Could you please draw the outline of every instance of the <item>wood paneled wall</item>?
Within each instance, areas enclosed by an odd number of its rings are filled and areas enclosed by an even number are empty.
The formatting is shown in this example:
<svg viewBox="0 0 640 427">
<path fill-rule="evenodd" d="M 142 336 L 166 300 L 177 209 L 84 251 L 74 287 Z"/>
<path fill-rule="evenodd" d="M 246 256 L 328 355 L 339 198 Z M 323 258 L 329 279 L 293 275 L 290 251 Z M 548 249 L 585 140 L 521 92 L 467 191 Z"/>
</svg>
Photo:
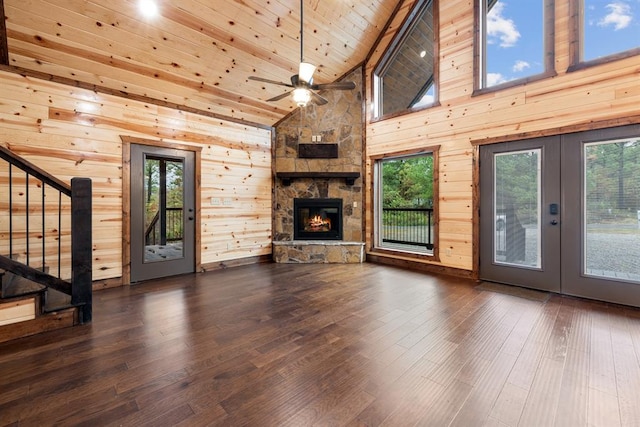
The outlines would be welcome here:
<svg viewBox="0 0 640 427">
<path fill-rule="evenodd" d="M 570 29 L 569 10 L 566 1 L 555 1 L 555 76 L 523 85 L 473 96 L 474 44 L 474 2 L 470 0 L 459 0 L 451 2 L 439 0 L 440 50 L 439 106 L 402 116 L 377 122 L 371 122 L 371 116 L 367 116 L 366 137 L 366 157 L 375 156 L 427 146 L 440 145 L 439 202 L 440 220 L 439 224 L 440 260 L 439 265 L 472 271 L 474 264 L 474 185 L 473 176 L 475 151 L 471 141 L 492 140 L 513 140 L 544 133 L 557 133 L 611 124 L 638 121 L 640 116 L 640 55 L 568 73 Z M 367 89 L 367 112 L 371 112 L 371 72 L 415 0 L 406 0 L 366 65 Z M 372 194 L 371 161 L 367 161 L 367 244 L 371 246 L 371 208 Z"/>
<path fill-rule="evenodd" d="M 2 96 L 0 102 L 0 143 L 65 182 L 75 176 L 90 177 L 93 182 L 93 212 L 94 280 L 116 278 L 122 276 L 122 135 L 140 138 L 198 146 L 202 147 L 201 206 L 201 261 L 202 265 L 271 254 L 271 129 L 257 128 L 117 97 L 0 71 L 0 85 Z M 220 200 L 219 204 L 213 204 L 212 199 Z"/>
</svg>

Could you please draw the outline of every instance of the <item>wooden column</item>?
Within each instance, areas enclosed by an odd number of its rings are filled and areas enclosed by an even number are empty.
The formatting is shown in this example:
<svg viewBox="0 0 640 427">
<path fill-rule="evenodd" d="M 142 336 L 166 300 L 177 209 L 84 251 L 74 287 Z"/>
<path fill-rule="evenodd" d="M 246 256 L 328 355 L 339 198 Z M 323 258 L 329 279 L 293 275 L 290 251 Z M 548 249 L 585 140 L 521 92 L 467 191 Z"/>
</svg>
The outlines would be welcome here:
<svg viewBox="0 0 640 427">
<path fill-rule="evenodd" d="M 4 0 L 0 0 L 0 65 L 9 65 L 8 43 L 7 38 L 6 24 L 4 10 Z"/>
<path fill-rule="evenodd" d="M 71 181 L 72 197 L 71 201 L 72 219 L 71 229 L 72 237 L 72 304 L 79 307 L 79 323 L 89 323 L 92 318 L 92 184 L 90 178 L 73 178 Z"/>
</svg>

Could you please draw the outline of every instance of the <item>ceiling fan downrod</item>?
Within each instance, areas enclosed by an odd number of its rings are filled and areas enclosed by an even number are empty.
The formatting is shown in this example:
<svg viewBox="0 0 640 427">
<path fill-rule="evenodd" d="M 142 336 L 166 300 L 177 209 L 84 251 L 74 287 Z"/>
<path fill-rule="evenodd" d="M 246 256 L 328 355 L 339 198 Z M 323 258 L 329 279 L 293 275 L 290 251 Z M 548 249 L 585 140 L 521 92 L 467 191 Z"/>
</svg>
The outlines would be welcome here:
<svg viewBox="0 0 640 427">
<path fill-rule="evenodd" d="M 312 84 L 313 77 L 316 67 L 309 63 L 304 62 L 304 0 L 300 0 L 300 5 L 300 60 L 298 76 L 300 80 L 310 85 Z"/>
</svg>

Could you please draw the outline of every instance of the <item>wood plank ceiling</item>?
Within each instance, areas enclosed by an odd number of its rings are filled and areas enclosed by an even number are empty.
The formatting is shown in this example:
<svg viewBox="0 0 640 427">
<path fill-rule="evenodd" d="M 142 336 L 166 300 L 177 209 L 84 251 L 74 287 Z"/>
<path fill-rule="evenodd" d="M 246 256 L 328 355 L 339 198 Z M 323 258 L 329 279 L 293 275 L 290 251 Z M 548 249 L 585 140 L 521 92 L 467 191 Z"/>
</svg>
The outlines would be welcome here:
<svg viewBox="0 0 640 427">
<path fill-rule="evenodd" d="M 147 97 L 241 121 L 272 125 L 296 107 L 289 97 L 277 102 L 265 102 L 288 88 L 247 80 L 250 75 L 286 82 L 296 73 L 300 57 L 300 1 L 293 0 L 159 0 L 159 16 L 147 19 L 140 13 L 137 0 L 48 0 L 4 0 L 9 65 L 140 97 Z M 318 66 L 314 79 L 315 84 L 332 82 L 363 61 L 394 11 L 397 0 L 305 0 L 304 59 Z"/>
</svg>

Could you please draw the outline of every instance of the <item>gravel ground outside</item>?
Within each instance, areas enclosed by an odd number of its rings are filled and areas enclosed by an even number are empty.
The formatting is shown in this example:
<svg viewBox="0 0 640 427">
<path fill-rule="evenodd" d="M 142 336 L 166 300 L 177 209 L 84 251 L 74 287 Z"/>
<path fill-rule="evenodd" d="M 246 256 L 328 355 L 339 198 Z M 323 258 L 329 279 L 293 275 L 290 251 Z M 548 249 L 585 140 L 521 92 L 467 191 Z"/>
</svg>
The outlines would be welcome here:
<svg viewBox="0 0 640 427">
<path fill-rule="evenodd" d="M 640 282 L 640 230 L 637 226 L 628 224 L 611 224 L 601 225 L 597 224 L 589 227 L 587 238 L 587 268 L 590 275 L 609 277 Z M 424 227 L 385 227 L 386 235 L 390 238 L 427 242 Z M 525 229 L 525 260 L 520 264 L 528 266 L 535 266 L 538 250 L 536 229 L 528 225 Z M 422 253 L 432 253 L 423 247 L 389 243 L 384 243 L 385 248 Z"/>
</svg>

